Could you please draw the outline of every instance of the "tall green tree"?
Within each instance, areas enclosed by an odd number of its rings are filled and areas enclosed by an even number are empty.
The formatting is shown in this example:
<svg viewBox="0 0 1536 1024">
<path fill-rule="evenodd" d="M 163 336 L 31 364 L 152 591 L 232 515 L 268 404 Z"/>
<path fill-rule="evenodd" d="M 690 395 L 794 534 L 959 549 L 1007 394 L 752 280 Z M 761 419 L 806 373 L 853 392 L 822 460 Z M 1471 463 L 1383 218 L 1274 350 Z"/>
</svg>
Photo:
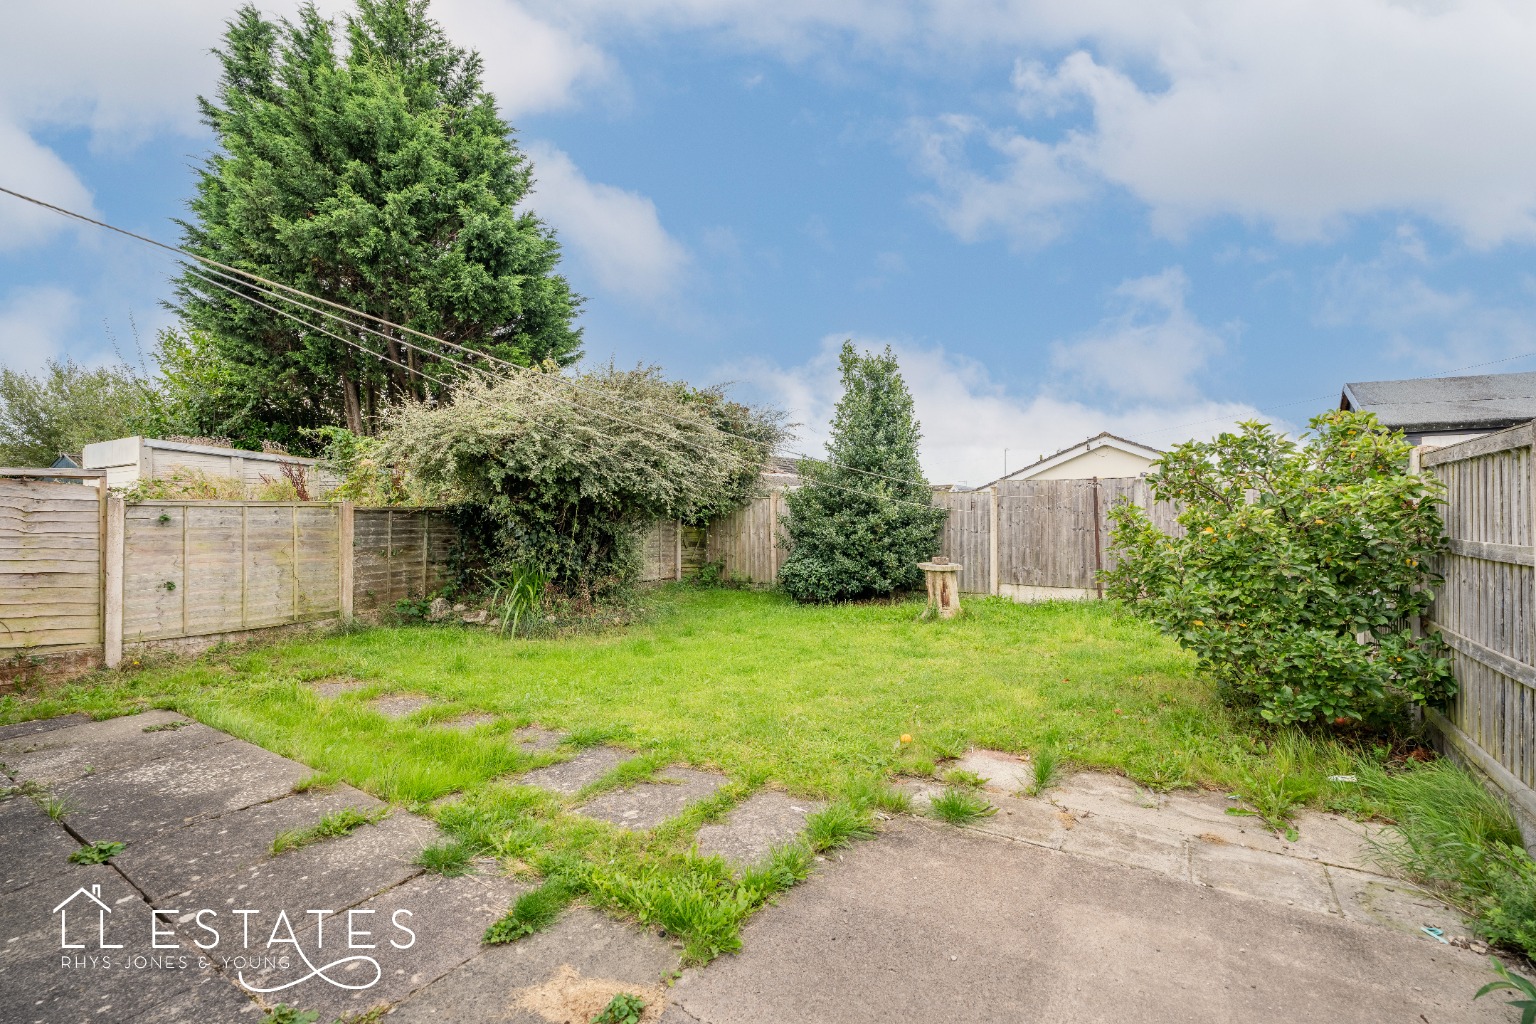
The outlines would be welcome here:
<svg viewBox="0 0 1536 1024">
<path fill-rule="evenodd" d="M 582 301 L 555 270 L 561 253 L 553 232 L 521 204 L 533 186 L 532 169 L 482 83 L 480 57 L 453 45 L 427 13 L 427 0 L 359 0 L 341 32 L 307 3 L 294 21 L 266 19 L 251 5 L 237 12 L 217 53 L 224 71 L 214 98 L 199 100 L 219 145 L 200 171 L 182 244 L 191 251 L 438 337 L 524 365 L 573 362 L 580 354 L 580 331 L 572 323 Z M 417 338 L 383 340 L 300 311 L 302 317 L 407 367 L 403 369 L 233 296 L 188 272 L 178 282 L 179 308 L 190 325 L 207 333 L 223 357 L 277 404 L 278 417 L 293 428 L 340 424 L 366 432 L 387 401 L 428 396 L 435 388 L 422 373 L 447 380 L 455 371 L 437 357 L 411 351 L 401 340 L 435 348 Z"/>
<path fill-rule="evenodd" d="M 846 341 L 839 356 L 843 392 L 833 420 L 828 462 L 801 461 L 800 472 L 805 484 L 786 495 L 791 551 L 779 575 L 780 586 L 796 600 L 821 602 L 884 594 L 918 585 L 923 577 L 916 563 L 934 555 L 947 513 L 932 506 L 932 491 L 922 476 L 918 455 L 920 428 L 913 414 L 913 402 L 892 352 L 860 354 Z"/>
<path fill-rule="evenodd" d="M 0 369 L 0 465 L 19 467 L 49 467 L 62 453 L 79 457 L 85 444 L 133 435 L 152 423 L 158 411 L 159 397 L 154 384 L 124 365 L 87 368 L 68 359 L 49 361 L 39 377 L 8 369 Z"/>
</svg>

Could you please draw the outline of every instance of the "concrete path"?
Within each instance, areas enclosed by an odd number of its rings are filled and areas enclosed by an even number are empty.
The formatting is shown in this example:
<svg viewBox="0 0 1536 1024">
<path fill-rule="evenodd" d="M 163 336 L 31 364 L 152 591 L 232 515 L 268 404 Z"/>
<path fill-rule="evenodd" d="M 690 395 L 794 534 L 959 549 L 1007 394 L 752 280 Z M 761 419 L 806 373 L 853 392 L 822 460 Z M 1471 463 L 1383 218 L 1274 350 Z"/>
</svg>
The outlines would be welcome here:
<svg viewBox="0 0 1536 1024">
<path fill-rule="evenodd" d="M 892 1022 L 964 1022 L 968 1024 L 1218 1022 L 1397 1024 L 1512 1020 L 1505 1006 L 1471 997 L 1490 976 L 1486 957 L 1388 929 L 1191 884 L 1157 872 L 921 820 L 897 819 L 878 840 L 858 845 L 750 921 L 743 931 L 744 952 L 685 974 L 672 990 L 664 1024 L 888 1024 Z"/>
<path fill-rule="evenodd" d="M 0 1022 L 51 1024 L 109 1020 L 142 1024 L 256 1022 L 279 1003 L 319 1012 L 323 1022 L 381 1007 L 412 1008 L 408 1019 L 467 1020 L 484 1008 L 484 1019 L 543 1022 L 616 991 L 652 992 L 659 1005 L 661 977 L 679 965 L 674 943 L 586 910 L 568 913 L 554 929 L 509 947 L 484 947 L 480 937 L 528 886 L 495 873 L 448 878 L 426 873 L 414 863 L 423 849 L 443 839 L 430 821 L 398 810 L 349 834 L 273 856 L 270 849 L 278 832 L 303 828 L 344 807 L 377 814 L 387 807 L 347 785 L 293 794 L 312 769 L 168 712 L 151 712 L 96 723 L 80 716 L 0 728 L 0 785 L 11 791 L 0 812 Z M 96 840 L 127 844 L 105 865 L 74 865 L 68 856 Z"/>
<path fill-rule="evenodd" d="M 430 821 L 397 809 L 354 832 L 273 856 L 273 837 L 348 807 L 376 815 L 389 809 L 349 786 L 293 793 L 310 768 L 165 711 L 98 722 L 73 717 L 0 729 L 1 784 L 20 788 L 0 806 L 0 1022 L 254 1022 L 278 1002 L 320 1012 L 322 1021 L 389 1007 L 389 1020 L 584 1024 L 618 991 L 648 999 L 647 1024 L 793 1024 L 910 1021 L 1505 1021 L 1502 1005 L 1469 998 L 1488 977 L 1486 958 L 1429 939 L 1422 925 L 1465 932 L 1465 924 L 1431 899 L 1370 869 L 1360 826 L 1332 816 L 1303 816 L 1299 841 L 1287 844 L 1252 820 L 1231 817 L 1222 794 L 1153 795 L 1113 777 L 1082 774 L 1039 798 L 1013 795 L 1028 776 L 1021 760 L 977 751 L 960 764 L 985 779 L 999 813 L 963 830 L 907 816 L 888 820 L 883 836 L 822 859 L 811 879 L 748 922 L 744 951 L 663 985 L 680 964 L 676 941 L 576 906 L 547 930 L 508 946 L 483 947 L 479 936 L 528 887 L 493 870 L 452 879 L 422 872 L 416 857 L 442 838 Z M 745 866 L 800 832 L 818 805 L 764 790 L 699 832 L 699 848 Z M 625 828 L 652 828 L 719 790 L 723 776 L 675 767 L 570 808 Z M 573 800 L 633 754 L 597 746 L 519 777 Z M 69 854 L 95 840 L 127 843 L 106 865 L 70 864 Z M 557 752 L 563 736 L 526 729 L 507 738 L 523 747 Z M 911 783 L 920 801 L 935 788 Z"/>
</svg>

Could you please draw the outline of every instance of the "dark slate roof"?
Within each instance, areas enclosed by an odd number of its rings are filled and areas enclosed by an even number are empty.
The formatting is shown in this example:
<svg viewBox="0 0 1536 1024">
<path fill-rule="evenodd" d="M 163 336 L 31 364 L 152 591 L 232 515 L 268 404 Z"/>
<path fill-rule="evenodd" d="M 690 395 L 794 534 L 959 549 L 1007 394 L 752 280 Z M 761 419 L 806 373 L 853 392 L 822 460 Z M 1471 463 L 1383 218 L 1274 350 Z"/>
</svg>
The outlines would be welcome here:
<svg viewBox="0 0 1536 1024">
<path fill-rule="evenodd" d="M 1536 419 L 1536 372 L 1351 383 L 1345 385 L 1339 408 L 1373 412 L 1385 426 L 1409 432 L 1470 429 L 1499 429 Z"/>
</svg>

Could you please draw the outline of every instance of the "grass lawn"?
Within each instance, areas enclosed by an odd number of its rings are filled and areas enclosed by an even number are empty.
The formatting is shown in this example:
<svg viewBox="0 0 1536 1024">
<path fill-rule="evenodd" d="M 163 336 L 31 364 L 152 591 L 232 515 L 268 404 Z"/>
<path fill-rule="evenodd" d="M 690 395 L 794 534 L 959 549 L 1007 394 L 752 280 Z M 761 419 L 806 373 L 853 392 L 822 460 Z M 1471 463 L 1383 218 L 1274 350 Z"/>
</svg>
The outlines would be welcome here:
<svg viewBox="0 0 1536 1024">
<path fill-rule="evenodd" d="M 814 851 L 866 832 L 874 807 L 900 804 L 884 785 L 895 774 L 931 775 L 937 762 L 975 746 L 1025 753 L 1050 748 L 1073 766 L 1117 770 L 1150 787 L 1210 784 L 1239 793 L 1274 819 L 1300 802 L 1358 809 L 1358 794 L 1324 779 L 1353 770 L 1354 751 L 1287 733 L 1261 741 L 1219 703 L 1189 656 L 1151 627 L 1109 603 L 1022 604 L 970 599 L 962 619 L 919 623 L 916 604 L 800 607 L 775 594 L 669 586 L 650 594 L 640 624 L 554 639 L 504 639 L 484 630 L 419 626 L 362 629 L 92 677 L 29 696 L 0 700 L 0 723 L 77 711 L 103 716 L 152 707 L 171 709 L 313 766 L 319 774 L 416 808 L 454 792 L 464 797 L 431 811 L 456 840 L 428 858 L 435 870 L 456 870 L 470 856 L 491 852 L 546 878 L 540 897 L 497 935 L 514 938 L 548 919 L 548 906 L 579 895 L 684 935 L 695 960 L 734 948 L 736 925 L 772 894 L 804 876 Z M 644 755 L 579 794 L 576 801 L 675 763 L 723 771 L 732 783 L 675 823 L 638 836 L 564 812 L 573 802 L 515 785 L 515 773 L 570 753 L 532 756 L 513 749 L 505 734 L 530 722 L 571 733 L 571 745 L 614 742 Z M 697 827 L 765 784 L 833 801 L 805 846 L 786 850 L 766 869 L 735 880 L 721 864 L 688 853 Z M 387 720 L 367 705 L 384 694 L 425 696 L 433 705 L 402 721 Z M 308 684 L 332 676 L 364 680 L 368 686 L 325 701 Z M 477 712 L 500 718 L 464 733 L 434 724 Z"/>
</svg>

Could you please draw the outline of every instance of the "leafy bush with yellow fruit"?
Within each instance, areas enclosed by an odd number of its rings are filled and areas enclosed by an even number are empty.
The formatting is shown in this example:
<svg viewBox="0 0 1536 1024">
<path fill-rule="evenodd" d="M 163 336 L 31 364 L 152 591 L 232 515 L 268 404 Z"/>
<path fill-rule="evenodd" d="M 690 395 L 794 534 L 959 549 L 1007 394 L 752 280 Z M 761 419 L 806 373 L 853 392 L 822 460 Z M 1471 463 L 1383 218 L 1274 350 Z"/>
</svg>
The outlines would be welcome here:
<svg viewBox="0 0 1536 1024">
<path fill-rule="evenodd" d="M 1438 481 L 1408 472 L 1409 446 L 1401 433 L 1385 429 L 1369 414 L 1333 410 L 1311 420 L 1311 431 L 1297 442 L 1256 421 L 1210 441 L 1180 444 L 1161 460 L 1147 479 L 1157 500 L 1175 503 L 1185 535 L 1167 536 L 1137 507 L 1122 503 L 1109 512 L 1118 565 L 1102 574 L 1108 593 L 1127 602 L 1195 653 L 1231 703 L 1252 705 L 1265 720 L 1278 724 L 1387 725 L 1398 719 L 1407 704 L 1433 705 L 1456 692 L 1445 645 L 1438 635 L 1415 637 L 1411 623 L 1428 608 L 1439 577 L 1429 568 L 1444 545 Z"/>
</svg>

